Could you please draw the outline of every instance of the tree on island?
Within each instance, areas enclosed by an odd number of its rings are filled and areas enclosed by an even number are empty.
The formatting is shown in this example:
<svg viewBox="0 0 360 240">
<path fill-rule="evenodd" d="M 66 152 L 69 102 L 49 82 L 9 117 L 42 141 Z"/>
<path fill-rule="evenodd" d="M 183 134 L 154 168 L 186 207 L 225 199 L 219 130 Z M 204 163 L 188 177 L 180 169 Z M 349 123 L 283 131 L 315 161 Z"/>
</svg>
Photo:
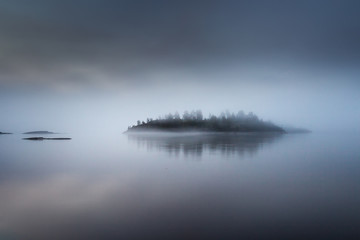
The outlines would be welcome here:
<svg viewBox="0 0 360 240">
<path fill-rule="evenodd" d="M 202 131 L 225 132 L 285 132 L 283 129 L 268 121 L 264 121 L 251 112 L 247 114 L 240 110 L 237 114 L 231 113 L 229 111 L 223 112 L 218 116 L 210 114 L 208 118 L 204 118 L 201 110 L 191 111 L 192 112 L 185 111 L 181 118 L 178 112 L 173 114 L 171 113 L 167 114 L 164 118 L 159 117 L 155 120 L 148 118 L 146 122 L 138 120 L 136 126 L 128 127 L 128 132 L 133 131 L 163 130 L 170 131 L 184 131 L 191 130 Z"/>
</svg>

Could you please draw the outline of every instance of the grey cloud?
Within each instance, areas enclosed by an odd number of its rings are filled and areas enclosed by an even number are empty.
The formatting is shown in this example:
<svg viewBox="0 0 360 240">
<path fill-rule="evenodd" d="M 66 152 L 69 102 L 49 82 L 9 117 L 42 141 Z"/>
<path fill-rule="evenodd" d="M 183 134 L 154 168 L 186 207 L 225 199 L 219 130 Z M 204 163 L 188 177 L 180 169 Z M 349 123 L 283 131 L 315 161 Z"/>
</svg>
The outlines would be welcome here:
<svg viewBox="0 0 360 240">
<path fill-rule="evenodd" d="M 311 62 L 311 64 L 329 64 L 343 62 L 360 62 L 360 18 L 357 12 L 360 5 L 357 1 L 239 1 L 56 1 L 35 1 L 30 4 L 25 1 L 18 0 L 1 4 L 0 25 L 0 44 L 1 81 L 8 79 L 19 81 L 51 81 L 58 82 L 69 81 L 92 82 L 86 80 L 92 78 L 94 73 L 109 76 L 116 81 L 123 79 L 143 79 L 148 73 L 174 67 L 188 69 L 194 69 L 209 64 L 225 65 L 231 62 L 268 59 L 275 61 L 283 58 L 298 62 Z M 78 69 L 91 69 L 90 74 Z"/>
</svg>

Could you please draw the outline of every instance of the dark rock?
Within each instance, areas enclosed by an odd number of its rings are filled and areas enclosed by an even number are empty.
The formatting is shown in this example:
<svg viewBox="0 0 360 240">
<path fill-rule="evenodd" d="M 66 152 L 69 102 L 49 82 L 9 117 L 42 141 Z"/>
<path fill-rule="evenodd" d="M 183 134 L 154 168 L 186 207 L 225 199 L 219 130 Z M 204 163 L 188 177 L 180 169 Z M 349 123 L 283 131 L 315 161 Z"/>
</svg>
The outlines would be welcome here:
<svg viewBox="0 0 360 240">
<path fill-rule="evenodd" d="M 71 138 L 52 138 L 36 137 L 32 137 L 28 138 L 23 138 L 23 140 L 31 140 L 36 141 L 51 140 L 71 140 Z"/>
</svg>

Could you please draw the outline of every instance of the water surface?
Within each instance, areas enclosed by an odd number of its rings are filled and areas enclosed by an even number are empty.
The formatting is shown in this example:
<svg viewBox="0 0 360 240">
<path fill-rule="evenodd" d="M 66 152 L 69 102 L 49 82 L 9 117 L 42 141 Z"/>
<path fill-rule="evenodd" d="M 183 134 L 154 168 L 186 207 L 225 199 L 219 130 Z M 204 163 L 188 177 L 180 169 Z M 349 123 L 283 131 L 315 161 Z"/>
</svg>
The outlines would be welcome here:
<svg viewBox="0 0 360 240">
<path fill-rule="evenodd" d="M 224 135 L 220 134 L 181 136 L 167 135 L 146 136 L 116 134 L 109 136 L 62 135 L 61 137 L 72 137 L 72 141 L 23 141 L 21 135 L 0 135 L 0 239 L 179 239 L 198 239 L 202 238 L 223 239 L 267 239 L 271 238 L 296 239 L 347 239 L 360 237 L 360 137 L 355 134 L 312 133 L 308 134 L 250 134 Z"/>
</svg>

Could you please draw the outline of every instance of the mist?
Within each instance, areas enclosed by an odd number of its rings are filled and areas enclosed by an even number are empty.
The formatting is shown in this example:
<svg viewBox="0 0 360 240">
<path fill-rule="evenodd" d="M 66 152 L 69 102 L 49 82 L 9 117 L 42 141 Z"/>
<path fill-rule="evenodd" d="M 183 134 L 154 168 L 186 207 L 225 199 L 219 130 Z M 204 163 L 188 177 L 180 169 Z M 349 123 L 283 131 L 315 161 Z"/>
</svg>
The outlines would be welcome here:
<svg viewBox="0 0 360 240">
<path fill-rule="evenodd" d="M 270 4 L 266 1 L 174 1 L 170 3 L 166 1 L 89 1 L 35 1 L 31 4 L 19 0 L 1 4 L 0 43 L 0 106 L 1 112 L 0 127 L 2 131 L 20 132 L 41 129 L 62 132 L 121 132 L 138 120 L 162 116 L 170 112 L 201 109 L 205 116 L 227 110 L 253 112 L 261 118 L 278 124 L 309 128 L 314 131 L 341 130 L 359 130 L 360 114 L 360 84 L 358 80 L 360 59 L 360 21 L 357 10 L 360 4 L 356 1 L 302 1 L 290 3 L 286 1 L 276 1 Z"/>
<path fill-rule="evenodd" d="M 0 0 L 0 239 L 7 239 L 248 239 L 359 239 L 360 205 L 360 1 L 355 0 L 50 0 Z"/>
<path fill-rule="evenodd" d="M 313 71 L 312 80 L 310 73 L 289 70 L 279 71 L 250 72 L 246 73 L 242 72 L 229 73 L 228 69 L 212 74 L 213 70 L 209 69 L 203 73 L 181 73 L 155 74 L 148 81 L 158 81 L 152 85 L 147 82 L 133 86 L 96 86 L 84 90 L 76 87 L 69 89 L 57 89 L 41 86 L 25 88 L 16 87 L 9 90 L 1 90 L 0 104 L 2 111 L 1 126 L 3 131 L 21 132 L 40 129 L 51 130 L 61 132 L 94 131 L 98 132 L 105 131 L 121 132 L 138 120 L 144 120 L 148 118 L 156 118 L 175 111 L 182 113 L 186 110 L 201 109 L 206 117 L 210 114 L 217 114 L 225 110 L 236 112 L 240 110 L 247 112 L 252 111 L 264 120 L 270 120 L 275 123 L 308 128 L 314 131 L 325 130 L 344 130 L 359 129 L 358 123 L 360 119 L 360 104 L 359 84 L 355 81 L 356 75 L 346 74 L 342 72 L 336 74 L 328 72 L 323 74 Z"/>
</svg>

